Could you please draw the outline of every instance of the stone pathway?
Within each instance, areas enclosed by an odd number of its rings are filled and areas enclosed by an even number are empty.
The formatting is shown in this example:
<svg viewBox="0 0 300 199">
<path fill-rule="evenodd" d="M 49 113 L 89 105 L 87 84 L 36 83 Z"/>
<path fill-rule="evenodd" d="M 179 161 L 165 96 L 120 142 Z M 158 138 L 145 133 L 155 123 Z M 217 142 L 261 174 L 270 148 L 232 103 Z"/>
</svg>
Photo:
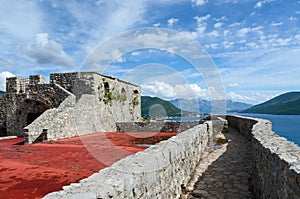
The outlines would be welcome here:
<svg viewBox="0 0 300 199">
<path fill-rule="evenodd" d="M 194 199 L 196 198 L 219 199 L 227 198 L 231 199 L 254 198 L 250 190 L 250 180 L 251 173 L 253 166 L 251 159 L 251 151 L 250 144 L 246 138 L 240 135 L 233 129 L 229 127 L 229 132 L 223 135 L 229 140 L 230 140 L 228 144 L 222 145 L 222 148 L 215 150 L 207 155 L 207 157 L 202 160 L 196 170 L 195 175 L 199 177 L 197 181 L 194 185 L 193 190 L 189 194 L 182 198 Z M 204 166 L 200 164 L 207 164 L 207 162 L 211 162 L 204 172 Z"/>
</svg>

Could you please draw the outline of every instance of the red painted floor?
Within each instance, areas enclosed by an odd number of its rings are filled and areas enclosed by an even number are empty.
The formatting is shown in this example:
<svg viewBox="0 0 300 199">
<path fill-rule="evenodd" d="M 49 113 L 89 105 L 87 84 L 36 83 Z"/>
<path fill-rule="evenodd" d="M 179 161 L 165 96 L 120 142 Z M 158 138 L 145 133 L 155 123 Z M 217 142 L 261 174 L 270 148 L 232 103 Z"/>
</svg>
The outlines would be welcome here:
<svg viewBox="0 0 300 199">
<path fill-rule="evenodd" d="M 6 199 L 11 198 L 15 199 L 34 198 L 40 198 L 51 192 L 61 190 L 63 186 L 73 183 L 85 178 L 98 171 L 127 156 L 146 149 L 143 144 L 154 144 L 177 134 L 178 133 L 127 133 L 101 133 L 56 141 L 46 143 L 42 143 L 30 145 L 20 145 L 23 139 L 19 138 L 0 141 L 0 199 Z"/>
</svg>

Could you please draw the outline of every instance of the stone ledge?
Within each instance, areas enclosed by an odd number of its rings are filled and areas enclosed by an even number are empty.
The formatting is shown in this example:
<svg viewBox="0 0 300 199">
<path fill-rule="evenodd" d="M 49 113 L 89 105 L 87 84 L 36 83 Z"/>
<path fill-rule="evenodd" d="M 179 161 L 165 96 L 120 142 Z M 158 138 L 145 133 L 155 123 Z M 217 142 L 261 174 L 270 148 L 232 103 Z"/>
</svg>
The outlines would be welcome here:
<svg viewBox="0 0 300 199">
<path fill-rule="evenodd" d="M 179 198 L 181 194 L 181 188 L 186 186 L 199 160 L 204 153 L 209 142 L 212 137 L 212 122 L 210 121 L 203 124 L 198 125 L 181 133 L 176 136 L 152 146 L 144 151 L 127 157 L 102 170 L 86 179 L 81 180 L 79 183 L 72 184 L 64 187 L 62 191 L 51 193 L 45 196 L 45 198 L 133 198 Z"/>
<path fill-rule="evenodd" d="M 0 137 L 0 140 L 13 139 L 18 137 L 16 136 L 7 136 L 3 137 Z"/>
<path fill-rule="evenodd" d="M 227 118 L 229 125 L 237 129 L 242 134 L 248 138 L 251 142 L 252 150 L 252 157 L 255 164 L 255 169 L 253 177 L 253 184 L 257 199 L 258 198 L 300 198 L 300 149 L 297 145 L 278 135 L 272 131 L 272 125 L 270 121 L 262 119 L 258 119 L 236 116 L 227 116 Z"/>
</svg>

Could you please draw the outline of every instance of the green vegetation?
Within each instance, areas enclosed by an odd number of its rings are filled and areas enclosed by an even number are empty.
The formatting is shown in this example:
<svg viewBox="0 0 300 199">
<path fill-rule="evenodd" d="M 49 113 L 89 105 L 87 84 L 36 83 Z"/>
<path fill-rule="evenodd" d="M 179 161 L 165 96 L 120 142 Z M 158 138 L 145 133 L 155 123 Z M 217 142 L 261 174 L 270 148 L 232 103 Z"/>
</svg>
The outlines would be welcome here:
<svg viewBox="0 0 300 199">
<path fill-rule="evenodd" d="M 250 113 L 267 114 L 288 115 L 300 115 L 300 92 L 289 92 L 276 97 L 272 99 L 261 104 L 256 105 L 250 108 L 243 111 L 240 112 L 242 113 Z"/>
<path fill-rule="evenodd" d="M 139 105 L 139 101 L 138 96 L 135 96 L 133 99 L 132 104 L 133 102 L 133 106 L 138 106 Z"/>
<path fill-rule="evenodd" d="M 98 89 L 98 90 L 102 89 L 102 84 L 99 84 Z"/>
<path fill-rule="evenodd" d="M 181 115 L 181 110 L 179 109 L 169 102 L 161 99 L 157 97 L 141 96 L 141 101 L 142 117 L 146 119 L 150 119 L 149 112 L 150 108 L 157 104 L 161 105 L 165 110 L 168 117 L 180 117 Z"/>
<path fill-rule="evenodd" d="M 102 99 L 105 104 L 109 103 L 110 102 L 115 99 L 112 93 L 112 92 L 105 90 L 103 99 Z"/>
<path fill-rule="evenodd" d="M 157 97 L 141 96 L 141 101 L 142 117 L 146 119 L 150 119 L 149 112 L 149 111 L 152 106 L 152 110 L 154 107 L 154 111 L 158 111 L 157 112 L 153 114 L 156 115 L 162 114 L 163 117 L 165 113 L 168 117 L 172 117 L 191 116 L 195 116 L 199 113 L 195 113 L 184 111 L 182 111 L 174 105 L 167 101 L 161 99 Z M 165 111 L 163 111 L 159 108 L 157 107 L 161 106 L 163 107 Z"/>
</svg>

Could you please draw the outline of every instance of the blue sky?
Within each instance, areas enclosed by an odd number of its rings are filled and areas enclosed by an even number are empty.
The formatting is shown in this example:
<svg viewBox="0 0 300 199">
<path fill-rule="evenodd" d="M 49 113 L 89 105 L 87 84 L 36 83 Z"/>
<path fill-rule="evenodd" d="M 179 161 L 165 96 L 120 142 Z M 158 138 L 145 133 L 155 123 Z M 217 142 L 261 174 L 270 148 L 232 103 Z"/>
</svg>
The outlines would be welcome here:
<svg viewBox="0 0 300 199">
<path fill-rule="evenodd" d="M 33 74 L 42 74 L 46 76 L 54 72 L 64 72 L 81 70 L 85 59 L 93 49 L 102 43 L 125 31 L 141 28 L 151 27 L 166 28 L 176 31 L 197 42 L 197 44 L 205 49 L 217 66 L 228 99 L 255 104 L 264 101 L 284 92 L 299 90 L 300 80 L 300 1 L 294 0 L 240 0 L 150 0 L 139 1 L 95 0 L 80 1 L 40 0 L 33 1 L 17 0 L 0 0 L 0 90 L 4 88 L 5 78 L 13 75 L 26 76 Z M 204 78 L 187 62 L 181 57 L 162 50 L 146 49 L 141 49 L 121 56 L 117 50 L 109 56 L 119 57 L 103 73 L 119 77 L 141 85 L 144 94 L 158 96 L 168 100 L 178 97 L 210 99 L 212 93 Z M 146 74 L 147 78 L 142 76 Z"/>
</svg>

